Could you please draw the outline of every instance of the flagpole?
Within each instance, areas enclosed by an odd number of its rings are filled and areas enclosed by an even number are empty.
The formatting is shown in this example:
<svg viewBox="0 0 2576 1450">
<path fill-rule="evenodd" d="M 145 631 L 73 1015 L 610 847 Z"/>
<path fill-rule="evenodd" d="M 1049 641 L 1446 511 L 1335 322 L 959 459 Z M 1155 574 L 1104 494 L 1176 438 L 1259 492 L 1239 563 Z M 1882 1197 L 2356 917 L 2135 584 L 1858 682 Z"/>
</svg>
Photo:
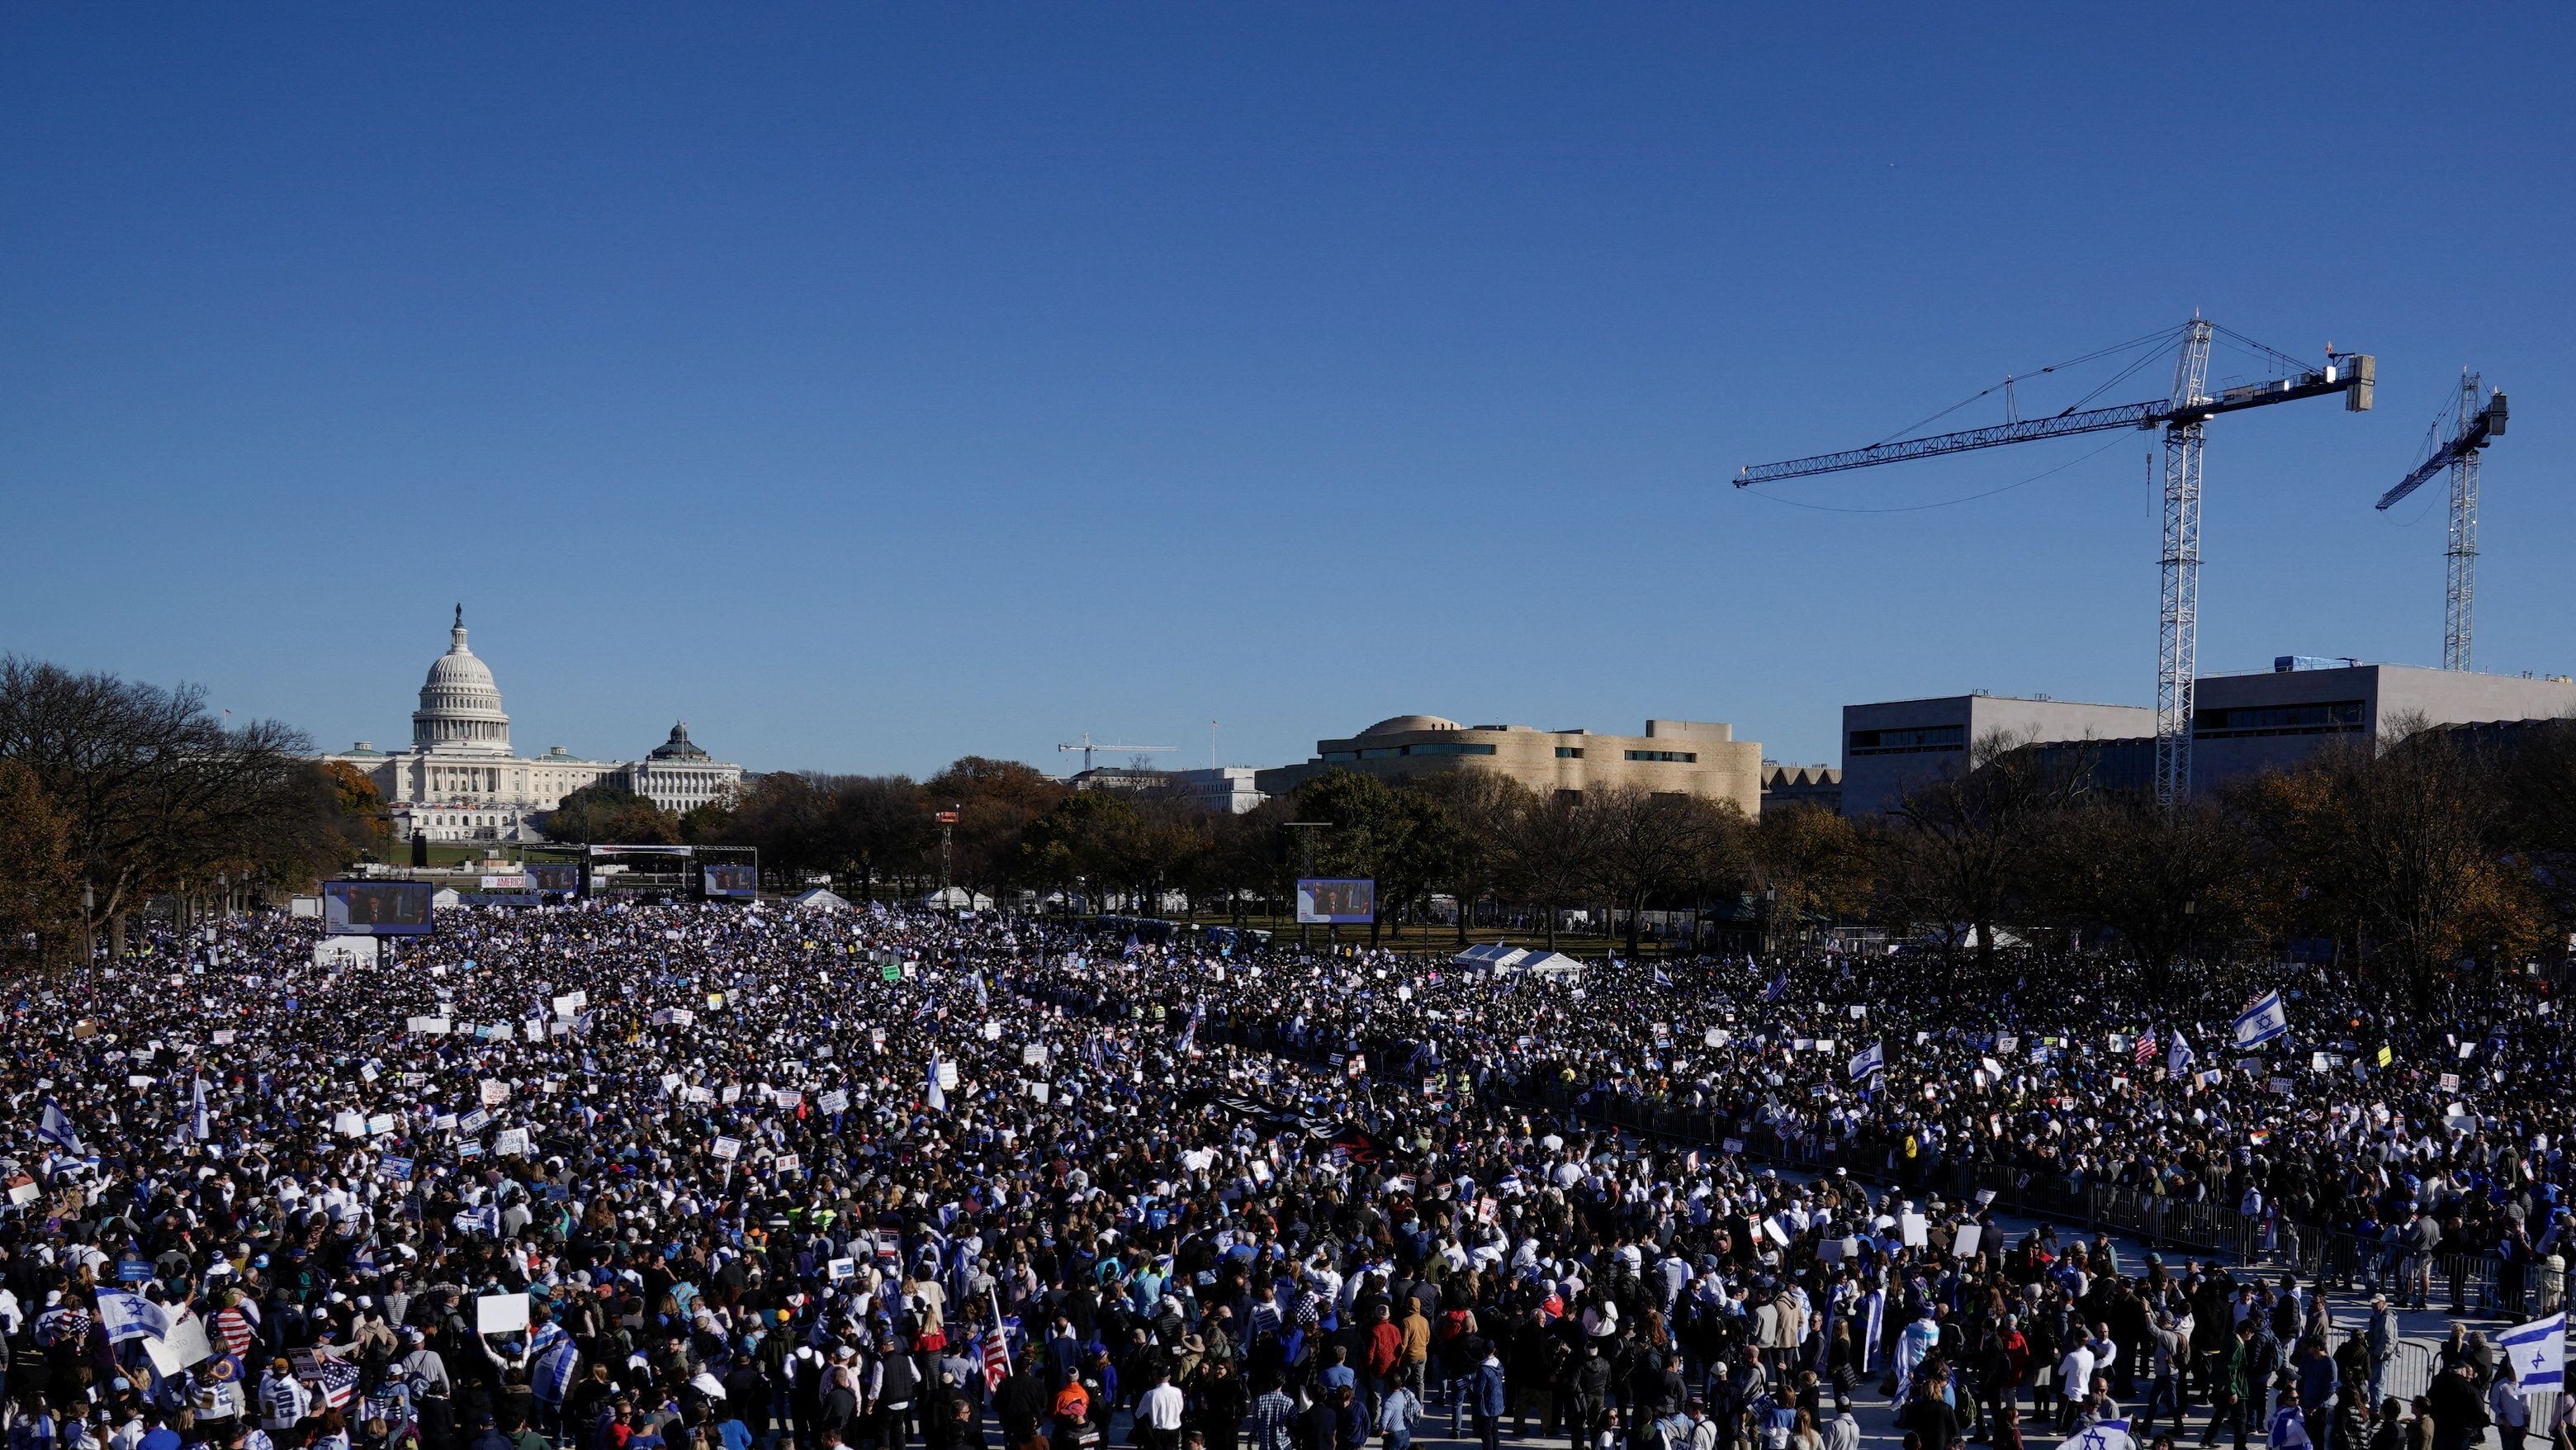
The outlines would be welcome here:
<svg viewBox="0 0 2576 1450">
<path fill-rule="evenodd" d="M 987 1286 L 992 1310 L 992 1336 L 1001 1346 L 1006 1378 L 1011 1372 L 1012 1358 L 1003 1324 L 1003 1319 L 998 1299 L 998 1283 Z"/>
</svg>

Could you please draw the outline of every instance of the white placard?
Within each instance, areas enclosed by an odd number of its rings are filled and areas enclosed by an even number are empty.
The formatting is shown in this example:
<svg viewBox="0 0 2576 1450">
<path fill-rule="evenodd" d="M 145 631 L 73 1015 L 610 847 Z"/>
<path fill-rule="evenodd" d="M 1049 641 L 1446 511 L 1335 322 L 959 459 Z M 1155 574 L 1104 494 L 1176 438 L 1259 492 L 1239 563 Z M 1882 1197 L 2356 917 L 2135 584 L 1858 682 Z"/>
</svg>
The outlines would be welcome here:
<svg viewBox="0 0 2576 1450">
<path fill-rule="evenodd" d="M 477 1334 L 486 1336 L 495 1334 L 526 1331 L 530 1325 L 529 1297 L 524 1292 L 478 1296 L 475 1302 Z"/>
<path fill-rule="evenodd" d="M 1928 1245 L 1928 1221 L 1924 1215 L 1917 1213 L 1906 1213 L 1901 1215 L 1899 1224 L 1902 1244 L 1911 1247 L 1922 1247 Z"/>
<path fill-rule="evenodd" d="M 1954 1239 L 1953 1252 L 1955 1257 L 1964 1258 L 1974 1257 L 1982 1240 L 1982 1225 L 1972 1223 L 1964 1225 L 1958 1229 Z"/>
</svg>

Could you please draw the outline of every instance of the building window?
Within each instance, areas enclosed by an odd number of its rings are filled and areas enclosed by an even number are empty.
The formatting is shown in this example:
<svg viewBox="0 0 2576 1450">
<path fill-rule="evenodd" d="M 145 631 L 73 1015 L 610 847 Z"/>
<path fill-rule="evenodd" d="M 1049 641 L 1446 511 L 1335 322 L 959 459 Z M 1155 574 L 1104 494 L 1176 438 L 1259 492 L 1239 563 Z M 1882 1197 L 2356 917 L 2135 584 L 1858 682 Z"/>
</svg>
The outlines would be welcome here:
<svg viewBox="0 0 2576 1450">
<path fill-rule="evenodd" d="M 2294 705 L 2197 710 L 2194 715 L 2193 730 L 2195 737 L 2210 738 L 2343 733 L 2361 730 L 2366 706 L 2361 699 Z"/>
<path fill-rule="evenodd" d="M 1583 747 L 1573 747 L 1557 746 L 1554 751 L 1555 758 L 1562 759 L 1582 759 L 1586 755 Z"/>
<path fill-rule="evenodd" d="M 1409 756 L 1490 756 L 1495 754 L 1495 746 L 1488 744 L 1440 742 L 1415 744 L 1402 747 L 1402 753 Z"/>
<path fill-rule="evenodd" d="M 1964 746 L 1964 725 L 1942 725 L 1920 728 L 1853 731 L 1850 738 L 1849 753 L 1853 755 L 1879 755 L 1955 751 Z"/>
<path fill-rule="evenodd" d="M 1697 754 L 1689 752 L 1643 750 L 1629 750 L 1624 753 L 1627 760 L 1637 762 L 1686 763 L 1695 763 Z"/>
<path fill-rule="evenodd" d="M 1372 747 L 1363 749 L 1358 753 L 1361 760 L 1370 760 L 1399 757 L 1403 752 L 1403 747 Z"/>
<path fill-rule="evenodd" d="M 1323 753 L 1322 760 L 1327 763 L 1346 763 L 1355 761 L 1359 758 L 1357 752 L 1349 751 L 1334 751 Z"/>
</svg>

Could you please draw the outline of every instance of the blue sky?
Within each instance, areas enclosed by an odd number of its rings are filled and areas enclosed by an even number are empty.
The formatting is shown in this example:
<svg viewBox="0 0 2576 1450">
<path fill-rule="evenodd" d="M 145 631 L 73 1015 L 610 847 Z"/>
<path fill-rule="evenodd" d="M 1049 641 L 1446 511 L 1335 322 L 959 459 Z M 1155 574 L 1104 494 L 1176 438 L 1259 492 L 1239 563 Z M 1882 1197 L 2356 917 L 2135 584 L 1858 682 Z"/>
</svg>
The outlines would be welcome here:
<svg viewBox="0 0 2576 1450">
<path fill-rule="evenodd" d="M 1137 6 L 9 7 L 0 20 L 0 649 L 209 689 L 219 705 L 300 724 L 324 744 L 396 741 L 458 599 L 528 747 L 631 755 L 683 716 L 717 754 L 759 768 L 926 771 L 969 751 L 1041 762 L 1078 735 L 1183 746 L 1179 759 L 1272 765 L 1396 712 L 1630 732 L 1648 715 L 1730 720 L 1777 759 L 1830 760 L 1842 703 L 1976 689 L 2148 704 L 2154 658 L 2155 506 L 2145 434 L 2073 439 L 1781 487 L 1781 497 L 1862 510 L 1935 503 L 2060 470 L 1995 498 L 1908 513 L 1822 513 L 1729 488 L 1738 465 L 1864 443 L 2015 372 L 2179 322 L 2194 309 L 2301 357 L 2333 343 L 2381 357 L 2379 412 L 2309 402 L 2220 420 L 2208 444 L 2203 668 L 2256 669 L 2284 651 L 2432 663 L 2440 656 L 2440 501 L 2373 514 L 2465 364 L 2514 393 L 2514 428 L 2487 468 L 2479 664 L 2566 672 L 2570 300 L 2573 10 L 2259 7 L 2173 26 L 2118 7 Z M 2152 368 L 2102 401 L 2160 396 Z"/>
</svg>

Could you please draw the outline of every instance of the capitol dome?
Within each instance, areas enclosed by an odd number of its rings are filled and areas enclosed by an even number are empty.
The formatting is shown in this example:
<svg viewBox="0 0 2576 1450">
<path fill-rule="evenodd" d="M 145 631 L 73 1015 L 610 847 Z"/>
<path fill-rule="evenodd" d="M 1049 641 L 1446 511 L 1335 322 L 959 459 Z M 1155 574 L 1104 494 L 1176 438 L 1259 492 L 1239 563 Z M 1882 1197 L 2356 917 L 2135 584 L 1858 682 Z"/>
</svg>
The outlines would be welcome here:
<svg viewBox="0 0 2576 1450">
<path fill-rule="evenodd" d="M 509 755 L 508 720 L 494 676 L 487 665 L 470 651 L 459 604 L 451 632 L 451 648 L 432 664 L 420 693 L 420 707 L 413 715 L 413 747 L 440 754 Z"/>
</svg>

